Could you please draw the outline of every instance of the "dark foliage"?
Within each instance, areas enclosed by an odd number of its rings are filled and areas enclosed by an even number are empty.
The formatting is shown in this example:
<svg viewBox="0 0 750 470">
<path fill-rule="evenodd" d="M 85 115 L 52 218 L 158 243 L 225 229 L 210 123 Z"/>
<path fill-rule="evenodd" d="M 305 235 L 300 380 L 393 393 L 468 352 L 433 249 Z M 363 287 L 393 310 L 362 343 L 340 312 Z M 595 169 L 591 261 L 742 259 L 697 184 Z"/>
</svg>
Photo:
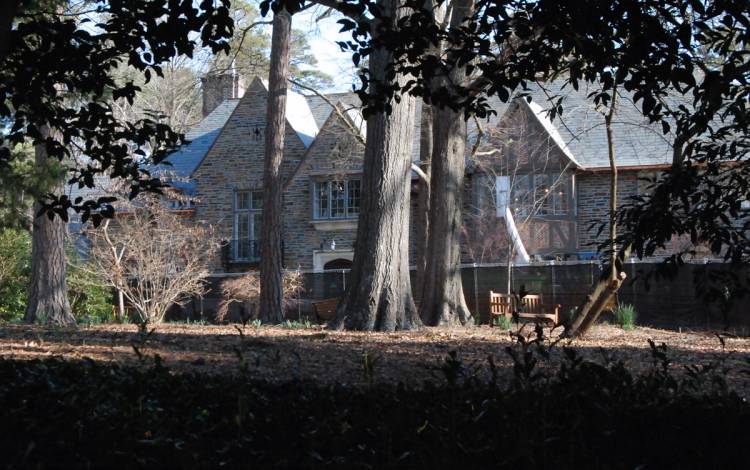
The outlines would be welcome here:
<svg viewBox="0 0 750 470">
<path fill-rule="evenodd" d="M 352 39 L 340 42 L 341 48 L 351 51 L 355 65 L 361 62 L 377 47 L 385 47 L 399 57 L 390 73 L 406 72 L 415 77 L 403 87 L 369 87 L 373 75 L 365 68 L 361 75 L 360 97 L 370 110 L 382 109 L 385 95 L 407 92 L 420 96 L 427 102 L 458 109 L 482 117 L 493 112 L 486 97 L 493 95 L 504 101 L 550 79 L 560 80 L 574 90 L 587 84 L 592 105 L 609 105 L 615 92 L 626 93 L 647 119 L 673 146 L 672 167 L 653 180 L 648 192 L 634 199 L 618 212 L 622 230 L 618 242 L 629 246 L 638 257 L 654 256 L 678 234 L 708 248 L 717 256 L 736 266 L 750 261 L 750 218 L 742 203 L 750 198 L 750 127 L 750 3 L 731 0 L 626 0 L 575 2 L 552 0 L 477 0 L 474 12 L 465 26 L 447 29 L 436 22 L 422 0 L 407 1 L 414 12 L 396 24 L 380 15 L 375 1 L 367 0 L 339 1 L 338 9 L 348 16 L 340 21 L 343 31 L 351 31 Z M 473 76 L 468 82 L 440 87 L 430 86 L 436 76 L 447 75 L 454 67 L 465 65 Z M 564 114 L 564 95 L 547 89 L 549 117 L 553 119 Z M 730 291 L 747 291 L 750 283 L 746 276 L 732 280 Z M 438 55 L 429 52 L 440 43 L 446 44 L 446 53 Z M 372 36 L 373 18 L 378 18 L 378 27 L 388 31 Z M 685 252 L 666 261 L 681 266 Z"/>
<path fill-rule="evenodd" d="M 71 363 L 55 360 L 23 362 L 0 360 L 0 444 L 5 468 L 218 468 L 426 468 L 700 468 L 743 468 L 749 443 L 750 405 L 726 387 L 721 364 L 691 368 L 678 378 L 670 372 L 666 347 L 652 344 L 654 368 L 645 375 L 634 377 L 621 362 L 596 363 L 582 360 L 572 349 L 564 349 L 564 362 L 554 371 L 538 367 L 551 351 L 538 339 L 519 339 L 518 346 L 508 349 L 515 361 L 514 379 L 501 386 L 492 360 L 484 380 L 478 380 L 478 368 L 463 363 L 454 351 L 443 362 L 444 385 L 415 389 L 389 385 L 323 387 L 301 382 L 270 384 L 251 379 L 240 361 L 240 375 L 212 377 L 174 374 L 157 360 L 153 366 L 134 368 L 86 361 Z"/>
<path fill-rule="evenodd" d="M 21 4 L 15 16 L 16 27 L 2 32 L 7 38 L 7 54 L 0 58 L 0 171 L 5 171 L 11 156 L 9 145 L 27 142 L 45 145 L 50 157 L 64 160 L 74 149 L 86 156 L 88 163 L 74 168 L 70 183 L 92 188 L 97 173 L 129 180 L 131 198 L 144 190 L 158 190 L 163 184 L 144 169 L 144 163 L 159 163 L 182 141 L 182 137 L 154 116 L 134 122 L 121 122 L 116 119 L 108 102 L 113 99 L 124 99 L 132 102 L 139 89 L 132 81 L 118 84 L 113 77 L 115 70 L 122 62 L 142 71 L 148 81 L 153 73 L 162 76 L 161 63 L 177 55 L 191 56 L 198 45 L 209 47 L 215 52 L 228 51 L 233 27 L 228 0 L 174 0 L 167 2 L 144 0 L 99 0 L 86 3 L 88 15 L 67 14 L 59 2 Z M 51 195 L 45 207 L 48 213 L 67 218 L 68 208 L 83 213 L 83 221 L 91 217 L 96 222 L 112 212 L 111 198 L 86 201 Z M 41 130 L 43 126 L 49 126 L 59 134 L 59 139 L 43 138 Z"/>
</svg>

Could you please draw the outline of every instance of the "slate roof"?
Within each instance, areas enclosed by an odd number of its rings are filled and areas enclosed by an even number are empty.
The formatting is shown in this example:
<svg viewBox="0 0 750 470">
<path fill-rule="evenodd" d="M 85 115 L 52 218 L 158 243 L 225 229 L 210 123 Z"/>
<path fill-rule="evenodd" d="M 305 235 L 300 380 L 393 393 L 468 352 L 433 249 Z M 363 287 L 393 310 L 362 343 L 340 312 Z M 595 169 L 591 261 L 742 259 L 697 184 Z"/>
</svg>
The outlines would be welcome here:
<svg viewBox="0 0 750 470">
<path fill-rule="evenodd" d="M 568 86 L 563 88 L 563 81 L 545 83 L 544 88 L 533 84 L 524 94 L 531 97 L 531 102 L 527 105 L 561 149 L 580 169 L 609 168 L 606 133 L 603 116 L 586 97 L 591 90 L 584 85 L 577 91 Z M 660 127 L 649 124 L 627 93 L 623 93 L 613 123 L 618 167 L 666 165 L 671 162 L 671 148 L 669 136 L 663 136 Z M 319 127 L 323 125 L 332 109 L 320 96 L 306 95 L 307 100 L 314 118 Z M 509 107 L 509 103 L 504 103 L 495 97 L 490 97 L 489 102 L 497 114 L 481 122 L 486 127 L 497 125 Z M 361 104 L 355 93 L 334 93 L 325 96 L 333 103 L 342 102 L 354 108 Z M 563 114 L 551 121 L 545 111 L 551 107 L 550 96 L 563 96 Z M 419 119 L 416 118 L 413 151 L 415 160 L 419 159 Z M 467 124 L 469 138 L 468 151 L 476 136 L 476 123 L 470 119 Z M 422 105 L 418 102 L 417 116 Z"/>
<path fill-rule="evenodd" d="M 606 134 L 603 115 L 587 100 L 588 88 L 583 87 L 577 91 L 569 87 L 563 88 L 561 81 L 544 84 L 545 89 L 533 84 L 525 94 L 532 98 L 528 106 L 561 149 L 579 168 L 588 169 L 605 168 L 609 166 Z M 659 127 L 649 124 L 628 95 L 624 93 L 615 116 L 614 129 L 616 152 L 618 166 L 636 167 L 641 166 L 668 165 L 671 160 L 671 147 L 668 137 L 663 135 Z M 172 154 L 166 159 L 172 164 L 157 167 L 157 171 L 164 171 L 176 175 L 180 180 L 189 178 L 213 144 L 224 126 L 229 121 L 240 100 L 235 99 L 224 101 L 210 114 L 185 135 L 190 142 Z M 319 95 L 299 95 L 294 93 L 288 103 L 289 122 L 308 147 L 330 114 L 333 108 Z M 347 111 L 355 122 L 360 100 L 354 92 L 325 94 L 332 103 L 340 103 L 351 109 Z M 102 194 L 102 188 L 106 186 L 106 177 L 99 177 L 96 188 L 85 188 L 69 187 L 67 192 L 72 199 L 79 196 L 89 199 Z M 498 124 L 509 107 L 509 103 L 504 103 L 492 96 L 489 101 L 497 114 L 483 121 L 483 126 L 490 127 Z M 551 107 L 548 96 L 564 96 L 563 114 L 550 121 L 545 110 Z M 420 118 L 421 101 L 418 101 L 413 144 L 413 160 L 419 160 Z M 469 141 L 466 148 L 469 152 L 476 135 L 476 124 L 473 119 L 467 122 Z M 172 181 L 173 185 L 187 192 L 194 190 L 194 183 L 186 181 Z"/>
<path fill-rule="evenodd" d="M 606 131 L 603 116 L 587 98 L 590 89 L 584 86 L 577 91 L 570 87 L 562 88 L 562 82 L 545 83 L 546 91 L 538 86 L 531 88 L 528 93 L 532 100 L 529 107 L 552 136 L 565 153 L 570 153 L 580 166 L 586 169 L 609 168 Z M 614 139 L 617 164 L 622 167 L 664 165 L 669 164 L 671 160 L 671 150 L 670 137 L 662 134 L 661 127 L 651 124 L 642 115 L 638 105 L 634 104 L 630 94 L 622 92 L 613 122 Z M 552 106 L 547 96 L 563 96 L 563 113 L 552 121 L 548 118 L 546 110 Z"/>
<path fill-rule="evenodd" d="M 195 183 L 189 179 L 194 170 L 199 166 L 203 158 L 213 145 L 217 138 L 237 107 L 240 99 L 229 99 L 224 101 L 185 134 L 185 138 L 190 142 L 184 145 L 166 158 L 167 165 L 162 164 L 151 170 L 152 174 L 159 175 L 173 186 L 186 194 L 192 194 L 195 190 Z"/>
<path fill-rule="evenodd" d="M 318 127 L 322 127 L 332 111 L 331 107 L 324 99 L 317 95 L 303 95 L 307 101 L 314 119 Z M 357 95 L 352 92 L 344 92 L 342 93 L 336 93 L 326 94 L 325 96 L 330 102 L 335 104 L 340 102 L 348 108 L 357 108 L 361 107 L 361 103 Z"/>
<path fill-rule="evenodd" d="M 219 134 L 239 103 L 238 98 L 224 101 L 207 116 L 187 132 L 185 137 L 190 142 L 171 154 L 166 160 L 171 165 L 160 165 L 156 170 L 170 172 L 181 178 L 188 178 L 193 172 L 214 143 Z"/>
</svg>

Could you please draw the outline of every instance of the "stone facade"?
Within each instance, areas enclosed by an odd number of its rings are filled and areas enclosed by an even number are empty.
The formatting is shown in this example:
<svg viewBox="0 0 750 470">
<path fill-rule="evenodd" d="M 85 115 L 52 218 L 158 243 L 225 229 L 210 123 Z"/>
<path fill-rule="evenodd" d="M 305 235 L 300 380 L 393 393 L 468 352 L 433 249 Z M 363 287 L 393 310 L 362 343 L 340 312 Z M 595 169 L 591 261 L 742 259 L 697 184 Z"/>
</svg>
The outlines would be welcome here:
<svg viewBox="0 0 750 470">
<path fill-rule="evenodd" d="M 598 244 L 607 239 L 608 235 L 608 226 L 597 236 L 600 224 L 608 222 L 609 215 L 610 183 L 610 172 L 580 172 L 576 175 L 577 197 L 578 247 L 581 252 L 595 252 Z M 628 202 L 628 198 L 639 193 L 639 171 L 618 171 L 617 199 L 618 207 Z"/>
<path fill-rule="evenodd" d="M 597 237 L 598 226 L 607 221 L 609 201 L 609 172 L 591 171 L 581 167 L 524 104 L 511 105 L 493 129 L 511 129 L 510 134 L 491 134 L 485 138 L 486 143 L 498 147 L 502 157 L 489 162 L 474 158 L 468 167 L 463 203 L 464 219 L 462 263 L 502 262 L 507 256 L 507 245 L 503 248 L 504 226 L 487 202 L 493 198 L 492 178 L 507 174 L 512 167 L 516 178 L 545 174 L 551 179 L 560 174 L 565 182 L 565 211 L 534 214 L 518 231 L 528 239 L 530 254 L 545 258 L 556 257 L 566 258 L 596 251 L 596 244 L 606 238 L 606 230 Z M 316 219 L 313 214 L 315 182 L 361 178 L 363 150 L 362 138 L 357 137 L 357 119 L 341 104 L 339 112 L 331 112 L 308 147 L 288 121 L 286 128 L 285 150 L 281 173 L 287 182 L 283 197 L 283 263 L 289 269 L 319 270 L 332 261 L 338 267 L 345 266 L 344 260 L 351 260 L 356 235 L 357 219 L 355 213 L 339 219 Z M 210 149 L 193 173 L 197 192 L 196 219 L 215 225 L 221 237 L 229 241 L 234 235 L 234 195 L 236 191 L 262 191 L 264 139 L 267 92 L 261 81 L 255 79 L 239 102 Z M 643 190 L 638 178 L 648 173 L 636 170 L 622 170 L 619 177 L 618 198 L 619 204 Z M 257 268 L 257 261 L 234 261 L 230 246 L 212 269 L 216 272 L 240 272 Z M 492 249 L 487 248 L 488 233 L 497 238 Z M 415 226 L 411 224 L 411 254 L 413 258 Z M 413 200 L 420 185 L 412 184 Z"/>
<path fill-rule="evenodd" d="M 313 221 L 313 199 L 312 190 L 314 182 L 340 178 L 358 178 L 361 173 L 362 145 L 357 139 L 351 137 L 352 122 L 344 123 L 345 116 L 332 112 L 310 147 L 306 148 L 291 124 L 287 121 L 283 163 L 281 173 L 286 182 L 286 189 L 283 196 L 284 248 L 284 265 L 288 268 L 314 269 L 317 257 L 322 263 L 338 259 L 351 259 L 356 231 L 356 218 L 321 221 Z M 197 191 L 196 218 L 215 225 L 222 239 L 231 240 L 234 236 L 234 195 L 236 191 L 262 191 L 265 118 L 268 91 L 257 79 L 249 88 L 194 174 Z M 244 271 L 257 268 L 257 261 L 234 261 L 231 247 L 227 245 L 222 263 L 211 267 L 216 272 Z M 335 249 L 331 250 L 331 242 L 335 242 Z"/>
<path fill-rule="evenodd" d="M 313 269 L 321 269 L 327 262 L 339 259 L 351 260 L 356 233 L 357 219 L 352 217 L 333 220 L 313 220 L 313 186 L 315 182 L 330 181 L 334 179 L 357 179 L 361 177 L 362 160 L 364 147 L 351 133 L 353 122 L 344 122 L 347 116 L 332 112 L 312 144 L 307 150 L 303 164 L 297 168 L 284 195 L 285 215 L 284 251 L 285 265 L 290 268 Z M 331 249 L 332 241 L 336 249 Z"/>
<path fill-rule="evenodd" d="M 267 99 L 267 91 L 260 81 L 256 79 L 247 90 L 214 143 L 192 175 L 196 183 L 196 219 L 204 221 L 215 226 L 220 237 L 230 241 L 233 236 L 234 212 L 234 195 L 236 191 L 262 191 L 265 122 Z M 306 150 L 304 144 L 291 126 L 287 122 L 285 138 L 285 152 L 281 170 L 282 175 L 288 177 L 299 163 Z M 223 266 L 212 266 L 213 271 L 244 271 L 253 267 L 251 263 L 233 263 L 230 256 L 225 252 Z"/>
</svg>

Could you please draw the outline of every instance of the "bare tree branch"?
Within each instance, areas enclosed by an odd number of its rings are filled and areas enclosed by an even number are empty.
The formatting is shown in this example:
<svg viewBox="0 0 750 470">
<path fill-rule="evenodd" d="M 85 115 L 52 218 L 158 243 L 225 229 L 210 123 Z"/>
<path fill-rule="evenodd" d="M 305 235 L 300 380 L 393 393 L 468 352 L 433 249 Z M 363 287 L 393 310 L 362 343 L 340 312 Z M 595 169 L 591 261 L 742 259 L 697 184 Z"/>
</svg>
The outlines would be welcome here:
<svg viewBox="0 0 750 470">
<path fill-rule="evenodd" d="M 346 3 L 333 0 L 312 0 L 312 3 L 328 7 L 359 23 L 368 24 L 368 25 L 372 23 L 371 19 L 360 13 L 352 6 Z"/>
<path fill-rule="evenodd" d="M 171 305 L 180 305 L 205 292 L 205 280 L 208 275 L 209 253 L 213 253 L 218 244 L 213 236 L 213 228 L 182 220 L 179 215 L 165 207 L 165 201 L 152 197 L 137 200 L 119 214 L 115 224 L 105 223 L 102 227 L 90 231 L 89 235 L 92 240 L 91 261 L 86 269 L 90 270 L 105 283 L 121 292 L 136 311 L 142 323 L 161 322 Z"/>
</svg>

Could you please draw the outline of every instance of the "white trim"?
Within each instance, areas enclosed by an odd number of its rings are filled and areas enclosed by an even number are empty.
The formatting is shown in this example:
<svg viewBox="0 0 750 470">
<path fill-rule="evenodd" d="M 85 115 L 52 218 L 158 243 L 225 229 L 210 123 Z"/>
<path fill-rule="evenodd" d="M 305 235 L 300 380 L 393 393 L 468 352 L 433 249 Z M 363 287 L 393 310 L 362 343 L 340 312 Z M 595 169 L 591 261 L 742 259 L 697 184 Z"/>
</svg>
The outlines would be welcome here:
<svg viewBox="0 0 750 470">
<path fill-rule="evenodd" d="M 358 218 L 341 218 L 339 219 L 327 219 L 311 220 L 311 223 L 317 231 L 327 232 L 334 231 L 356 230 L 358 225 Z"/>
<path fill-rule="evenodd" d="M 325 272 L 324 267 L 326 263 L 338 259 L 342 259 L 352 261 L 353 259 L 353 250 L 313 250 L 313 272 Z"/>
</svg>

